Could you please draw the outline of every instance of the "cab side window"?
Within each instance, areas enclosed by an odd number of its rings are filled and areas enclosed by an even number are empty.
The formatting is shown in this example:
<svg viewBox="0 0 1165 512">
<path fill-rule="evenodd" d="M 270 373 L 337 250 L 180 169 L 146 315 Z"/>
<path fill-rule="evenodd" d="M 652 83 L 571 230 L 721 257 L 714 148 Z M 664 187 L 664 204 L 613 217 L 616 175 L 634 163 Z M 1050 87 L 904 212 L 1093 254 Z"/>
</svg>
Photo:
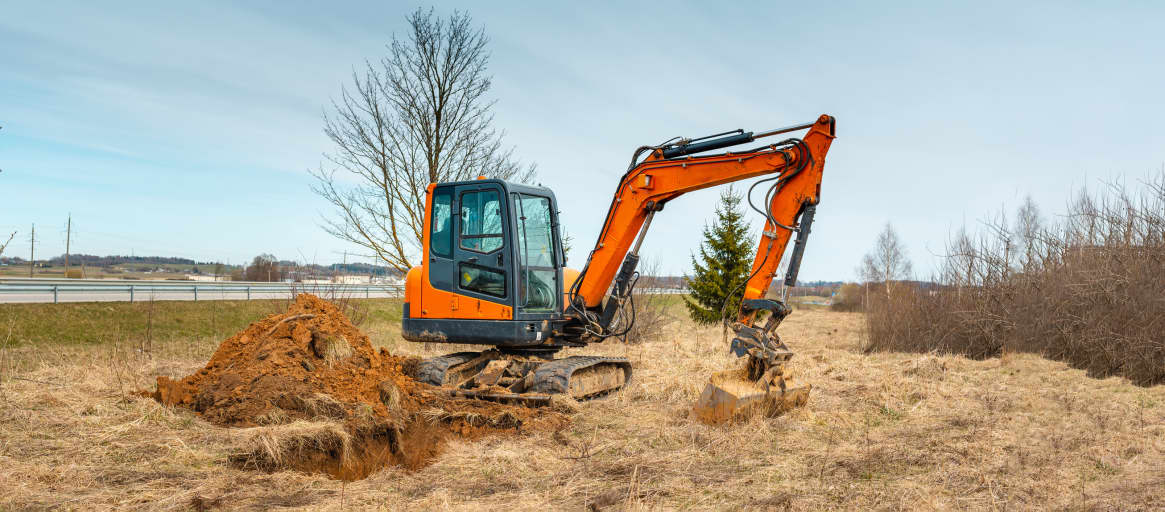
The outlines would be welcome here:
<svg viewBox="0 0 1165 512">
<path fill-rule="evenodd" d="M 495 190 L 480 190 L 462 193 L 460 200 L 460 248 L 483 253 L 490 253 L 502 248 L 504 240 L 503 236 L 499 192 Z"/>
<path fill-rule="evenodd" d="M 452 194 L 450 190 L 438 191 L 434 194 L 432 206 L 430 244 L 431 255 L 446 258 L 452 258 L 452 242 L 453 236 L 452 221 Z"/>
</svg>

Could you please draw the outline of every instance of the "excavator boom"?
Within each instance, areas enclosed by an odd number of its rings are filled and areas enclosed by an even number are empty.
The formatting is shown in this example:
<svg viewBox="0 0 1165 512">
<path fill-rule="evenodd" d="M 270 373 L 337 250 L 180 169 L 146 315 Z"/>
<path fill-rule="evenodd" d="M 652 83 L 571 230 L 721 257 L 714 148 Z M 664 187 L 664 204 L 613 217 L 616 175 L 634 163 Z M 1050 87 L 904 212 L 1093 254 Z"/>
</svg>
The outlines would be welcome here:
<svg viewBox="0 0 1165 512">
<path fill-rule="evenodd" d="M 668 202 L 684 193 L 761 176 L 772 175 L 763 208 L 766 220 L 749 277 L 743 291 L 744 300 L 763 299 L 775 276 L 788 242 L 800 219 L 805 221 L 786 278 L 786 285 L 794 285 L 804 245 L 819 197 L 825 156 L 834 137 L 835 123 L 832 117 L 824 115 L 814 122 L 756 134 L 741 131 L 731 135 L 719 134 L 710 140 L 696 141 L 640 149 L 616 189 L 601 232 L 583 270 L 571 291 L 572 304 L 581 315 L 584 308 L 594 314 L 607 299 L 598 323 L 610 320 L 628 286 L 638 260 L 638 249 L 656 212 L 662 211 Z M 698 156 L 691 154 L 753 142 L 759 139 L 806 128 L 810 130 L 803 139 L 788 139 L 744 151 Z M 641 163 L 635 161 L 646 150 L 651 152 Z M 751 313 L 746 313 L 741 322 L 751 318 Z M 613 295 L 607 296 L 613 282 Z"/>
</svg>

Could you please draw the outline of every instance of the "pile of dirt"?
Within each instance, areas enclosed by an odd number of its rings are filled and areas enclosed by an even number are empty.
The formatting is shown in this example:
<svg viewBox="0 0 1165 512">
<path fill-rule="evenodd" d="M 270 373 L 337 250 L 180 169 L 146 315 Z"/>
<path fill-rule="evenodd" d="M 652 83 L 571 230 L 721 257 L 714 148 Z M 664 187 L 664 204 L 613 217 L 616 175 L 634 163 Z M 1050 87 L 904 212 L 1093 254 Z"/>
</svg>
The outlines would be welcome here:
<svg viewBox="0 0 1165 512">
<path fill-rule="evenodd" d="M 267 470 L 286 468 L 325 473 L 346 480 L 363 478 L 386 465 L 401 465 L 414 469 L 424 466 L 438 454 L 445 438 L 450 435 L 468 437 L 563 427 L 568 419 L 554 411 L 451 398 L 441 391 L 411 378 L 417 359 L 393 356 L 384 349 L 376 350 L 365 335 L 349 322 L 336 306 L 311 294 L 300 294 L 284 314 L 271 315 L 222 342 L 205 367 L 179 381 L 160 376 L 152 396 L 161 403 L 192 409 L 209 421 L 222 426 L 247 427 L 245 446 L 231 458 L 235 464 Z"/>
</svg>

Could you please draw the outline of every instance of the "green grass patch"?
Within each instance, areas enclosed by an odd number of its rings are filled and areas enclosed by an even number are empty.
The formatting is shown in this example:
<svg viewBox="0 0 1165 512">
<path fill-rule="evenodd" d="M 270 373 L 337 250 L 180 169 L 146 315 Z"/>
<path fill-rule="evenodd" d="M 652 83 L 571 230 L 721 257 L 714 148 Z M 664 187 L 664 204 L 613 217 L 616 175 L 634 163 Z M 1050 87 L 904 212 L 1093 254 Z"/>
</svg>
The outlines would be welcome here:
<svg viewBox="0 0 1165 512">
<path fill-rule="evenodd" d="M 682 294 L 659 294 L 658 297 L 659 302 L 669 308 L 685 309 L 685 297 L 688 295 Z"/>
<path fill-rule="evenodd" d="M 208 338 L 224 339 L 265 316 L 285 311 L 289 303 L 284 298 L 271 300 L 207 301 L 101 302 L 48 304 L 0 304 L 0 342 L 7 338 L 9 347 L 33 345 L 99 345 L 116 342 L 149 340 L 159 342 Z M 361 329 L 383 329 L 389 325 L 399 325 L 401 318 L 401 301 L 397 299 L 350 299 L 346 307 L 348 315 L 358 322 Z"/>
</svg>

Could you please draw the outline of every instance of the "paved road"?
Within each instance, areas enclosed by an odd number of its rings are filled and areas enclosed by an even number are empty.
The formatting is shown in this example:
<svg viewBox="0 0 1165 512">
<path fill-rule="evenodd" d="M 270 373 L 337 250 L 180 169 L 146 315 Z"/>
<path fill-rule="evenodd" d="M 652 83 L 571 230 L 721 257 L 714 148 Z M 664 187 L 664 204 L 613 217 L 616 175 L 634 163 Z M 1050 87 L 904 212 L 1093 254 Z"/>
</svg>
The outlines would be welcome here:
<svg viewBox="0 0 1165 512">
<path fill-rule="evenodd" d="M 310 292 L 326 298 L 382 298 L 401 297 L 403 290 L 401 286 L 322 284 L 297 284 L 233 282 L 229 283 L 158 281 L 90 280 L 70 280 L 35 278 L 1 278 L 0 283 L 0 303 L 100 302 L 126 301 L 173 300 L 185 301 L 206 300 L 287 299 L 300 292 Z"/>
</svg>

